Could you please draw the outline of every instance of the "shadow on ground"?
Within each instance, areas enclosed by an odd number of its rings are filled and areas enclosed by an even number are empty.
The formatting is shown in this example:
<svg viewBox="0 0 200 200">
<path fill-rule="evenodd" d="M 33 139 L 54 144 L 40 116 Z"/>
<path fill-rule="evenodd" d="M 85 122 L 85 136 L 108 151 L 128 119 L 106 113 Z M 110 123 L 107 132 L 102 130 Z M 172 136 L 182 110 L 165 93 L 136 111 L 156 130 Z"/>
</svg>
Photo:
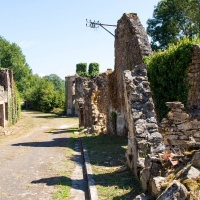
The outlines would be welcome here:
<svg viewBox="0 0 200 200">
<path fill-rule="evenodd" d="M 34 142 L 20 143 L 12 144 L 12 146 L 23 146 L 38 147 L 67 147 L 67 144 L 69 139 L 67 138 L 56 138 L 51 141 Z"/>
<path fill-rule="evenodd" d="M 70 119 L 68 118 L 74 119 L 72 118 L 76 119 L 78 117 L 71 117 L 63 115 L 50 114 L 52 115 L 48 114 L 50 115 L 43 115 L 35 116 L 35 118 L 53 118 L 51 119 L 56 118 L 63 118 Z"/>
<path fill-rule="evenodd" d="M 122 137 L 105 135 L 87 135 L 81 134 L 81 139 L 86 145 L 90 159 L 91 165 L 101 168 L 101 172 L 94 173 L 93 177 L 95 181 L 95 185 L 99 187 L 103 186 L 104 190 L 110 189 L 109 191 L 105 191 L 104 198 L 106 198 L 110 190 L 113 190 L 110 192 L 115 192 L 115 187 L 117 191 L 120 190 L 120 194 L 114 194 L 111 199 L 118 200 L 123 199 L 130 200 L 134 198 L 139 194 L 143 192 L 141 187 L 139 181 L 130 169 L 124 167 L 123 171 L 122 169 L 125 164 L 125 153 L 128 141 L 126 137 Z M 20 146 L 43 147 L 66 147 L 70 148 L 68 144 L 69 140 L 76 140 L 73 138 L 63 138 L 56 138 L 51 141 L 37 142 L 33 142 L 21 143 L 13 144 L 13 146 Z M 56 185 L 71 186 L 72 181 L 70 177 L 58 176 L 59 177 L 42 178 L 44 179 L 35 180 L 30 183 L 34 184 L 45 184 L 48 186 Z M 80 130 L 75 128 L 71 128 L 67 129 L 55 129 L 47 133 L 55 134 L 70 133 Z M 70 159 L 76 162 L 76 156 Z M 113 167 L 117 169 L 108 171 Z M 81 181 L 80 179 L 76 181 Z M 100 191 L 100 195 L 102 195 Z"/>
<path fill-rule="evenodd" d="M 46 184 L 48 186 L 63 185 L 63 186 L 70 185 L 71 179 L 64 176 L 59 176 L 57 177 L 44 178 L 37 180 L 35 180 L 30 183 L 35 184 Z"/>
<path fill-rule="evenodd" d="M 45 133 L 57 134 L 68 133 L 72 133 L 78 130 L 76 129 L 78 128 L 65 128 L 63 129 L 53 129 L 50 131 L 49 131 Z"/>
</svg>

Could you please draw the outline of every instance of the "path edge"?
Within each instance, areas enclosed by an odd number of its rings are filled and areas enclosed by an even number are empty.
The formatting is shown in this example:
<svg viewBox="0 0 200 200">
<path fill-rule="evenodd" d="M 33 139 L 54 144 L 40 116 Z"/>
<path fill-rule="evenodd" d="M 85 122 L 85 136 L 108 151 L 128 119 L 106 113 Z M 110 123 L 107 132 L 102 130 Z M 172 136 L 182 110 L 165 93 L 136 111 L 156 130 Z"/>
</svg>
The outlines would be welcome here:
<svg viewBox="0 0 200 200">
<path fill-rule="evenodd" d="M 89 159 L 88 152 L 85 145 L 80 138 L 82 148 L 82 152 L 84 161 L 84 165 L 86 173 L 88 186 L 88 191 L 90 200 L 98 200 L 97 190 L 95 184 L 93 177 L 93 174 Z"/>
</svg>

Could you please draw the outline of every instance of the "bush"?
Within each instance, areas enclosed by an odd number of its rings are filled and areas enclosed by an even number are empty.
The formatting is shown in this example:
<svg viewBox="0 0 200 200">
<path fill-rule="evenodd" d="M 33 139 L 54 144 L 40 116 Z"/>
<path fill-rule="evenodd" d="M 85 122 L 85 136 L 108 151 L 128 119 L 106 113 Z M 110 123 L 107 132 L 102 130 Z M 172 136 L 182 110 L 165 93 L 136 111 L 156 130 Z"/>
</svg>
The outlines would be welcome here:
<svg viewBox="0 0 200 200">
<path fill-rule="evenodd" d="M 88 73 L 91 78 L 93 78 L 99 75 L 99 64 L 94 62 L 95 63 L 90 63 L 89 66 Z"/>
<path fill-rule="evenodd" d="M 80 63 L 76 64 L 76 73 L 80 76 L 87 77 L 88 76 L 87 69 L 87 63 Z"/>
<path fill-rule="evenodd" d="M 169 48 L 164 51 L 159 51 L 148 57 L 144 57 L 144 62 L 147 66 L 147 71 L 151 89 L 153 93 L 153 97 L 159 121 L 165 116 L 168 111 L 168 109 L 165 104 L 166 102 L 175 101 L 179 101 L 186 104 L 188 94 L 189 86 L 188 82 L 186 81 L 187 73 L 191 57 L 193 44 L 200 42 L 196 40 L 191 41 L 187 38 L 183 38 L 183 39 L 179 41 L 176 45 L 170 45 Z"/>
</svg>

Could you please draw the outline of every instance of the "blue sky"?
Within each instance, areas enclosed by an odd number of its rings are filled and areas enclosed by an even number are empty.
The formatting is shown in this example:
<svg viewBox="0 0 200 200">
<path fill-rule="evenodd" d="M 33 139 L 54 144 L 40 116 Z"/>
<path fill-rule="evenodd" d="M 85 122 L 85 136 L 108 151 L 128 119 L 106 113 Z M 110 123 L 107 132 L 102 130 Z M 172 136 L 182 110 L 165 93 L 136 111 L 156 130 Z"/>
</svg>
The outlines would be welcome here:
<svg viewBox="0 0 200 200">
<path fill-rule="evenodd" d="M 85 63 L 98 62 L 100 65 L 100 71 L 102 72 L 109 68 L 114 68 L 114 37 L 101 28 L 95 30 L 90 28 L 86 28 L 86 19 L 98 20 L 102 23 L 104 23 L 116 25 L 118 21 L 124 13 L 137 13 L 144 27 L 146 27 L 146 21 L 152 17 L 154 7 L 160 0 L 99 0 L 100 1 L 92 0 L 75 0 L 77 1 L 68 0 L 0 0 L 0 35 L 11 42 L 17 43 L 22 49 L 23 53 L 26 57 L 26 60 L 34 74 L 45 75 L 56 74 L 63 79 L 65 76 L 75 74 L 76 64 L 80 62 L 87 62 Z M 114 33 L 114 28 L 107 28 L 112 32 Z"/>
</svg>

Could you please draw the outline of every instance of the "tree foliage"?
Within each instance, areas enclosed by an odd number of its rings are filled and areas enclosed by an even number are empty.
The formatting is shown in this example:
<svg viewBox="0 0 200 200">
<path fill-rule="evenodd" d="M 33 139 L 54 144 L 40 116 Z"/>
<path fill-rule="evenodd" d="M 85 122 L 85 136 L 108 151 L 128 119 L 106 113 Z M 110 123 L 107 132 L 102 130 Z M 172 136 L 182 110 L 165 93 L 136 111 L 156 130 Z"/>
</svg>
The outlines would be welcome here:
<svg viewBox="0 0 200 200">
<path fill-rule="evenodd" d="M 94 62 L 95 63 L 91 63 L 89 64 L 88 75 L 92 78 L 93 78 L 99 75 L 99 64 Z"/>
<path fill-rule="evenodd" d="M 76 64 L 76 73 L 80 76 L 87 77 L 88 76 L 87 69 L 87 63 L 80 63 Z"/>
<path fill-rule="evenodd" d="M 46 79 L 46 77 L 42 78 L 38 78 L 38 76 L 35 76 L 35 79 L 37 79 L 37 83 L 31 88 L 27 94 L 27 98 L 30 104 L 30 108 L 34 110 L 36 110 L 44 112 L 49 112 L 55 108 L 64 108 L 65 101 L 65 97 L 64 92 L 61 88 L 60 90 L 55 89 L 55 87 L 53 83 L 49 80 Z"/>
<path fill-rule="evenodd" d="M 59 91 L 60 90 L 64 91 L 65 87 L 65 83 L 64 80 L 61 79 L 58 75 L 54 74 L 49 74 L 51 75 L 47 75 L 43 77 L 43 79 L 49 81 L 53 83 L 54 87 L 54 89 Z"/>
<path fill-rule="evenodd" d="M 84 77 L 88 77 L 93 78 L 99 75 L 99 64 L 94 62 L 92 63 L 91 64 L 90 62 L 89 67 L 87 72 L 87 63 L 78 63 L 76 66 L 76 73 L 80 76 Z"/>
<path fill-rule="evenodd" d="M 32 71 L 28 65 L 22 52 L 20 47 L 17 44 L 8 42 L 8 41 L 1 37 L 0 38 L 0 68 L 5 68 L 12 69 L 13 71 L 14 80 L 18 90 L 20 92 L 21 96 L 23 96 L 25 92 L 30 86 L 29 81 L 32 74 Z"/>
<path fill-rule="evenodd" d="M 168 109 L 165 104 L 166 102 L 175 101 L 179 101 L 185 104 L 187 99 L 188 94 L 189 86 L 188 82 L 186 80 L 187 72 L 191 58 L 192 50 L 193 43 L 199 43 L 200 41 L 192 41 L 187 38 L 183 38 L 183 39 L 177 42 L 177 45 L 171 45 L 164 51 L 160 51 L 156 52 L 152 55 L 144 58 L 144 62 L 147 66 L 148 77 L 150 82 L 150 86 L 153 93 L 153 97 L 157 113 L 160 120 L 165 116 L 168 111 Z"/>
<path fill-rule="evenodd" d="M 163 49 L 167 48 L 170 43 L 174 44 L 178 42 L 178 39 L 182 38 L 185 36 L 190 38 L 190 39 L 194 36 L 198 36 L 200 29 L 200 0 L 161 0 L 157 5 L 154 10 L 152 19 L 148 19 L 147 24 L 148 25 L 147 30 L 148 35 L 152 38 L 151 45 L 153 50 Z"/>
<path fill-rule="evenodd" d="M 31 69 L 27 63 L 25 57 L 22 52 L 21 48 L 15 43 L 11 43 L 2 37 L 0 37 L 0 68 L 7 68 L 13 70 L 13 75 L 16 86 L 21 96 L 24 100 L 28 100 L 30 104 L 30 108 L 36 110 L 41 111 L 48 112 L 57 107 L 64 109 L 65 101 L 65 96 L 64 91 L 65 85 L 63 80 L 55 74 L 51 74 L 42 78 L 37 75 L 33 75 Z M 16 121 L 12 113 L 15 113 L 10 111 L 10 120 L 12 125 L 12 121 Z M 16 91 L 17 104 L 19 110 L 20 97 Z"/>
</svg>

